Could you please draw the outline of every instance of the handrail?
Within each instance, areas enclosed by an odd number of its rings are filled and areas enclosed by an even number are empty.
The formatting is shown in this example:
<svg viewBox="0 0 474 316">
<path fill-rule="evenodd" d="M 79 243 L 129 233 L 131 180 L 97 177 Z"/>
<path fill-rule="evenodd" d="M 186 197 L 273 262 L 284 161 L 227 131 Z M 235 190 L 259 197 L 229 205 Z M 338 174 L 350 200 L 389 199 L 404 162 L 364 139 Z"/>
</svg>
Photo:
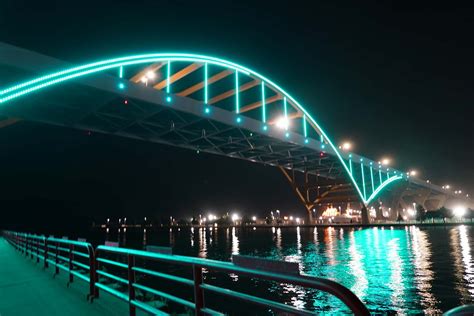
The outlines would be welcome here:
<svg viewBox="0 0 474 316">
<path fill-rule="evenodd" d="M 202 277 L 202 270 L 204 269 L 228 273 L 234 273 L 254 278 L 291 284 L 323 291 L 335 296 L 345 304 L 357 315 L 368 315 L 369 313 L 366 307 L 355 294 L 339 283 L 326 279 L 303 275 L 297 275 L 269 272 L 241 267 L 228 262 L 175 255 L 170 255 L 130 249 L 104 246 L 97 246 L 96 251 L 97 265 L 96 270 L 100 271 L 98 262 L 104 262 L 101 257 L 101 253 L 111 253 L 126 256 L 129 262 L 127 269 L 134 273 L 141 273 L 170 280 L 187 285 L 193 285 L 195 290 L 194 303 L 186 301 L 180 304 L 194 307 L 196 315 L 208 314 L 208 312 L 214 312 L 204 306 L 205 299 L 203 290 L 262 305 L 281 311 L 305 315 L 311 312 L 268 300 L 218 287 L 205 284 Z M 193 281 L 183 278 L 159 272 L 148 270 L 134 265 L 135 258 L 139 258 L 192 267 L 193 271 Z M 129 289 L 139 288 L 144 291 L 160 296 L 159 291 L 150 288 L 139 284 L 133 274 L 133 280 L 129 279 Z M 135 314 L 134 307 L 142 307 L 134 303 L 136 300 L 133 293 L 129 293 L 128 301 L 130 302 L 130 316 Z M 181 299 L 177 297 L 167 298 L 176 301 Z M 100 288 L 105 289 L 105 285 Z"/>
<path fill-rule="evenodd" d="M 88 299 L 93 297 L 95 285 L 95 255 L 94 249 L 90 243 L 37 235 L 8 231 L 3 231 L 4 236 L 8 242 L 25 255 L 36 259 L 37 263 L 43 261 L 44 268 L 48 268 L 51 263 L 55 268 L 55 277 L 62 270 L 67 271 L 69 277 L 67 285 L 73 282 L 75 276 L 82 281 L 89 283 L 89 292 L 87 296 Z M 80 269 L 87 270 L 88 276 L 78 271 Z M 86 258 L 88 263 L 84 262 Z"/>
<path fill-rule="evenodd" d="M 203 276 L 203 270 L 243 275 L 251 278 L 282 283 L 287 283 L 326 292 L 338 298 L 356 315 L 369 315 L 369 311 L 356 295 L 347 288 L 340 284 L 331 280 L 305 275 L 264 271 L 245 267 L 229 262 L 198 258 L 107 246 L 99 246 L 94 250 L 91 243 L 8 231 L 2 232 L 7 241 L 19 251 L 32 258 L 36 257 L 37 263 L 42 259 L 46 268 L 50 264 L 55 265 L 55 275 L 62 269 L 69 272 L 69 283 L 73 282 L 75 276 L 89 283 L 89 293 L 87 297 L 92 299 L 99 298 L 99 290 L 103 290 L 129 304 L 129 314 L 135 316 L 137 308 L 147 313 L 157 315 L 167 315 L 163 312 L 136 297 L 135 293 L 136 289 L 163 298 L 172 302 L 194 310 L 196 315 L 224 315 L 206 306 L 205 302 L 206 292 L 267 307 L 273 310 L 288 313 L 302 315 L 311 315 L 315 312 L 298 308 L 275 301 L 205 283 Z M 162 279 L 193 288 L 194 292 L 194 301 L 190 301 L 139 283 L 136 274 Z M 193 275 L 192 279 L 157 271 L 145 266 L 140 266 L 135 263 L 137 258 L 142 260 L 170 264 L 174 264 L 191 268 Z M 127 292 L 122 292 L 100 281 L 99 276 L 127 286 Z M 126 275 L 117 275 L 103 269 L 105 265 L 113 266 L 115 270 L 126 271 Z M 121 261 L 104 258 L 105 254 L 120 256 L 125 259 Z M 75 270 L 79 268 L 89 271 L 89 278 Z M 78 261 L 77 257 L 89 259 L 87 264 Z"/>
</svg>

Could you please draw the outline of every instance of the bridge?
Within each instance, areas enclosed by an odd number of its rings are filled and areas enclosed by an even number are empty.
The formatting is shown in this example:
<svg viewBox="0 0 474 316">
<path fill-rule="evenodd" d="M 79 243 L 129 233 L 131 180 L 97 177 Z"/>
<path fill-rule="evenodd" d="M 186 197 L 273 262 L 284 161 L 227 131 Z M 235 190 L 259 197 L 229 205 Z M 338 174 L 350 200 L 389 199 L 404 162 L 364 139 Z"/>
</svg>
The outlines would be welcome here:
<svg viewBox="0 0 474 316">
<path fill-rule="evenodd" d="M 298 198 L 305 207 L 311 220 L 329 205 L 362 209 L 367 214 L 367 208 L 382 205 L 393 220 L 400 210 L 407 208 L 414 203 L 422 205 L 429 210 L 458 202 L 462 199 L 441 187 L 382 164 L 360 154 L 340 149 L 310 111 L 284 89 L 267 77 L 251 69 L 224 59 L 188 53 L 157 53 L 136 55 L 107 59 L 77 66 L 54 58 L 0 42 L 0 85 L 5 88 L 0 91 L 0 128 L 25 120 L 132 138 L 224 156 L 275 167 L 282 172 Z M 472 204 L 470 200 L 460 202 Z"/>
</svg>

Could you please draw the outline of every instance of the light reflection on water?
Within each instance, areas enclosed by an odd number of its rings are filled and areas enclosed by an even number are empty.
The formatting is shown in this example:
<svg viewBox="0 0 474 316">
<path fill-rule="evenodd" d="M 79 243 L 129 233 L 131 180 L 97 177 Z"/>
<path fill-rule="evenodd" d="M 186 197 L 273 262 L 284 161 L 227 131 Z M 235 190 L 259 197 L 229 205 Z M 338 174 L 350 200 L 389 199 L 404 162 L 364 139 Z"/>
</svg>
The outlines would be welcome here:
<svg viewBox="0 0 474 316">
<path fill-rule="evenodd" d="M 143 231 L 143 236 L 137 238 L 140 242 L 137 247 L 145 243 L 168 246 L 174 245 L 174 253 L 212 259 L 229 260 L 232 254 L 242 254 L 298 262 L 302 273 L 332 279 L 343 284 L 354 292 L 369 308 L 372 312 L 405 314 L 420 313 L 437 314 L 459 305 L 474 303 L 474 266 L 472 250 L 474 248 L 472 226 L 434 227 L 421 228 L 410 225 L 410 227 L 361 228 L 273 228 L 244 229 L 238 228 L 194 228 L 166 231 Z M 323 310 L 342 311 L 342 304 L 336 299 L 318 292 L 287 284 L 256 288 L 260 293 L 267 292 L 275 293 L 282 302 L 301 308 Z M 127 243 L 126 235 L 133 234 L 129 231 L 117 237 Z M 238 275 L 230 275 L 230 281 L 239 281 Z M 129 235 L 129 243 L 134 238 Z M 130 243 L 129 247 L 136 247 Z"/>
</svg>

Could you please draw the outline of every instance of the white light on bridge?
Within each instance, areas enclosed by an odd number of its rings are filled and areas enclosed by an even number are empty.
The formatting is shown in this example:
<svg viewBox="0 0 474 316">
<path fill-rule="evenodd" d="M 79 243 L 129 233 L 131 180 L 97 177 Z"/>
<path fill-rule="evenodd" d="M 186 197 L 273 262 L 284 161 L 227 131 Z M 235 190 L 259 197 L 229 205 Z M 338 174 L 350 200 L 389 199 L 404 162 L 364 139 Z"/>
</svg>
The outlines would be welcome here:
<svg viewBox="0 0 474 316">
<path fill-rule="evenodd" d="M 345 151 L 351 150 L 352 146 L 353 145 L 349 142 L 345 142 L 340 146 L 339 147 L 339 148 Z"/>
<path fill-rule="evenodd" d="M 255 216 L 253 216 L 252 219 L 252 221 L 256 221 L 257 217 Z"/>
<path fill-rule="evenodd" d="M 238 214 L 234 214 L 236 213 L 232 214 L 232 221 L 234 222 L 239 220 L 239 218 Z"/>
<path fill-rule="evenodd" d="M 276 120 L 276 125 L 278 128 L 287 130 L 289 126 L 289 121 L 287 117 L 281 116 L 283 117 L 278 118 L 277 122 Z"/>
<path fill-rule="evenodd" d="M 381 164 L 386 166 L 390 164 L 391 160 L 388 158 L 384 158 L 381 160 Z"/>
<path fill-rule="evenodd" d="M 419 173 L 415 170 L 410 170 L 409 173 L 410 176 L 415 176 Z"/>
<path fill-rule="evenodd" d="M 151 79 L 149 80 L 153 80 L 156 76 L 156 74 L 152 71 L 148 71 L 146 74 L 146 78 Z"/>
</svg>

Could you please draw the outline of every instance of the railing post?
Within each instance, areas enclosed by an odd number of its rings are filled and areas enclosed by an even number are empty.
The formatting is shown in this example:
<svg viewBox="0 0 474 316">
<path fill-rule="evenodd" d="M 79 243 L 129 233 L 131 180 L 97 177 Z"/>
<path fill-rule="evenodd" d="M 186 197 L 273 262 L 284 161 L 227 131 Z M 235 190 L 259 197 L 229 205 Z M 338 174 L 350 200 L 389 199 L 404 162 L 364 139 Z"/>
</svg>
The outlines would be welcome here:
<svg viewBox="0 0 474 316">
<path fill-rule="evenodd" d="M 29 244 L 27 236 L 26 236 L 24 240 L 25 240 L 24 245 L 24 255 L 27 256 L 28 256 L 28 250 Z"/>
<path fill-rule="evenodd" d="M 58 274 L 59 274 L 59 266 L 58 268 L 59 261 L 59 257 L 58 259 L 59 253 L 59 242 L 56 242 L 56 246 L 55 261 L 55 275 Z"/>
<path fill-rule="evenodd" d="M 46 236 L 44 239 L 44 267 L 45 269 L 49 267 L 48 258 L 48 248 L 49 250 L 48 243 L 48 239 Z"/>
<path fill-rule="evenodd" d="M 99 268 L 98 253 L 96 250 L 95 255 L 95 261 L 94 278 L 94 283 L 99 283 L 99 273 L 98 275 Z M 95 285 L 94 292 L 94 298 L 99 298 L 99 288 L 96 286 Z"/>
<path fill-rule="evenodd" d="M 90 292 L 88 297 L 92 298 L 94 297 L 94 293 L 96 277 L 96 267 L 95 254 L 94 250 L 91 245 L 88 246 L 89 258 L 89 268 L 90 266 L 89 275 L 89 282 L 90 288 L 89 290 Z"/>
<path fill-rule="evenodd" d="M 30 258 L 33 259 L 33 251 L 34 243 L 33 239 L 34 241 L 33 236 L 32 238 L 30 234 L 28 237 L 30 238 L 28 239 L 30 243 Z"/>
<path fill-rule="evenodd" d="M 73 254 L 74 246 L 71 244 L 69 248 L 69 282 L 68 284 L 73 282 L 73 276 L 72 272 L 73 268 Z"/>
<path fill-rule="evenodd" d="M 128 282 L 129 302 L 129 315 L 131 316 L 135 316 L 136 314 L 136 309 L 135 305 L 132 304 L 132 300 L 135 300 L 135 290 L 133 285 L 135 282 L 135 273 L 133 269 L 133 268 L 135 264 L 135 259 L 133 255 L 129 254 L 128 255 Z"/>
<path fill-rule="evenodd" d="M 193 264 L 194 291 L 195 307 L 195 316 L 199 316 L 203 315 L 201 311 L 204 307 L 204 293 L 201 287 L 201 285 L 203 282 L 202 271 L 202 267 Z"/>
<path fill-rule="evenodd" d="M 38 239 L 36 241 L 36 259 L 38 260 L 36 260 L 38 264 L 40 261 L 40 240 L 38 236 Z"/>
</svg>

